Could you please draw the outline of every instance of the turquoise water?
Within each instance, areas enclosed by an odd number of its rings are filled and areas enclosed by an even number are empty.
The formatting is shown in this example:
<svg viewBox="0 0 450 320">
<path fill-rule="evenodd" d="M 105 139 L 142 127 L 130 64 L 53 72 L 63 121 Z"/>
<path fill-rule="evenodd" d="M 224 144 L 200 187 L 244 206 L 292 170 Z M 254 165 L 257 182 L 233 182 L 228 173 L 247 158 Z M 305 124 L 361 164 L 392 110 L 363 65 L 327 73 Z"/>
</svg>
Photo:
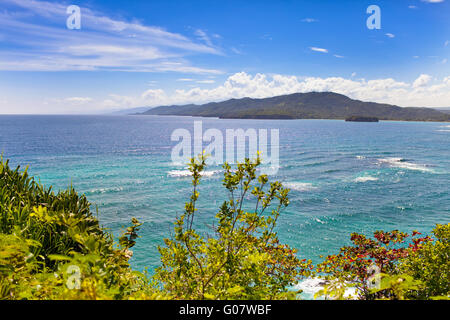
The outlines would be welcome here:
<svg viewBox="0 0 450 320">
<path fill-rule="evenodd" d="M 187 117 L 125 116 L 0 116 L 0 149 L 12 164 L 30 165 L 30 174 L 36 175 L 47 186 L 53 185 L 55 189 L 65 188 L 71 183 L 93 203 L 98 205 L 100 223 L 118 235 L 134 216 L 144 222 L 132 261 L 134 268 L 153 270 L 159 263 L 157 248 L 170 233 L 175 216 L 181 213 L 190 193 L 190 178 L 184 174 L 185 168 L 171 164 L 170 153 L 176 142 L 170 141 L 170 135 L 176 128 L 185 128 L 192 132 L 194 119 L 203 121 L 204 130 L 211 128 L 224 129 L 249 128 L 280 129 L 280 169 L 274 178 L 283 182 L 291 189 L 291 203 L 279 219 L 278 232 L 281 240 L 297 248 L 301 258 L 311 258 L 315 264 L 320 261 L 319 256 L 337 252 L 340 247 L 349 243 L 350 232 L 361 232 L 367 234 L 379 229 L 399 229 L 409 232 L 415 229 L 428 234 L 436 223 L 448 223 L 450 219 L 450 124 L 410 122 L 351 123 L 331 120 L 232 120 L 204 119 Z M 200 190 L 199 216 L 198 227 L 206 230 L 217 208 L 226 197 L 221 184 L 220 167 L 207 168 L 211 175 L 204 178 Z"/>
</svg>

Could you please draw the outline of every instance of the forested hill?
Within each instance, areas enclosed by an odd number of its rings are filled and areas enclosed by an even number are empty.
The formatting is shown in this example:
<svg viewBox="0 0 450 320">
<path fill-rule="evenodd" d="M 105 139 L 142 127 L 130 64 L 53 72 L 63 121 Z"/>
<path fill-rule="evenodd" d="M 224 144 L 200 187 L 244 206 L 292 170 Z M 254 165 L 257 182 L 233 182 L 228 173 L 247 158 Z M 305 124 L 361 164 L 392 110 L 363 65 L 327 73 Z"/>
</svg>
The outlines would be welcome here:
<svg viewBox="0 0 450 320">
<path fill-rule="evenodd" d="M 173 115 L 251 119 L 345 119 L 352 116 L 375 117 L 381 120 L 428 121 L 450 121 L 450 115 L 430 108 L 400 107 L 393 105 L 354 100 L 344 95 L 331 92 L 311 92 L 309 93 L 297 93 L 293 94 L 260 99 L 245 98 L 239 99 L 232 99 L 221 102 L 214 102 L 201 105 L 194 105 L 164 106 L 153 108 L 138 115 Z"/>
</svg>

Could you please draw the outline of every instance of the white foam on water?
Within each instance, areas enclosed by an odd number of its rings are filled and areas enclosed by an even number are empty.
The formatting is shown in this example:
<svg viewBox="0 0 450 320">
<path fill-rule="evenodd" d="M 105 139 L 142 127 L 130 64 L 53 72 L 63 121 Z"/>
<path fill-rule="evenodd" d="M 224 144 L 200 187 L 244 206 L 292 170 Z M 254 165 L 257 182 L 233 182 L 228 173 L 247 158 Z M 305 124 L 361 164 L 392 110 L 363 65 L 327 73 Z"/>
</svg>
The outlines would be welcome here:
<svg viewBox="0 0 450 320">
<path fill-rule="evenodd" d="M 183 177 L 190 176 L 192 173 L 188 170 L 172 170 L 167 173 L 169 176 L 176 177 Z"/>
<path fill-rule="evenodd" d="M 440 130 L 435 130 L 438 132 L 450 132 L 450 129 L 438 129 Z"/>
<path fill-rule="evenodd" d="M 353 180 L 353 181 L 358 183 L 362 183 L 370 181 L 375 181 L 380 180 L 376 177 L 370 176 L 360 176 L 362 177 L 358 177 Z"/>
<path fill-rule="evenodd" d="M 296 284 L 293 288 L 295 290 L 302 290 L 301 296 L 305 299 L 309 299 L 310 300 L 314 299 L 314 295 L 320 290 L 324 289 L 324 286 L 328 284 L 328 281 L 326 280 L 315 277 L 316 278 L 308 278 Z M 356 298 L 357 294 L 356 288 L 350 287 L 345 289 L 344 297 L 352 297 Z M 324 299 L 323 295 L 322 297 L 318 297 L 318 299 Z"/>
<path fill-rule="evenodd" d="M 357 155 L 356 158 L 359 159 L 365 159 L 366 157 L 365 156 Z"/>
<path fill-rule="evenodd" d="M 118 192 L 123 191 L 123 187 L 113 187 L 109 188 L 100 188 L 89 190 L 88 193 L 95 194 L 101 194 L 113 192 Z"/>
<path fill-rule="evenodd" d="M 172 177 L 188 177 L 192 175 L 192 173 L 188 170 L 172 170 L 167 173 L 167 174 Z M 208 177 L 212 176 L 220 172 L 216 170 L 214 171 L 207 171 L 201 172 L 200 176 Z"/>
<path fill-rule="evenodd" d="M 409 162 L 402 158 L 392 157 L 390 158 L 386 158 L 378 159 L 378 161 L 382 163 L 386 163 L 394 167 L 402 168 L 404 169 L 420 171 L 425 172 L 433 172 L 435 171 L 422 164 L 417 164 Z"/>
<path fill-rule="evenodd" d="M 316 218 L 315 221 L 322 224 L 324 224 L 326 223 L 320 220 L 321 219 Z"/>
<path fill-rule="evenodd" d="M 312 298 L 313 298 L 315 293 L 323 289 L 326 284 L 326 281 L 322 279 L 318 278 L 309 278 L 300 282 L 294 286 L 295 291 L 296 290 L 302 290 L 304 294 L 306 294 Z"/>
<path fill-rule="evenodd" d="M 201 176 L 209 177 L 215 175 L 219 173 L 221 171 L 215 170 L 211 170 L 213 171 L 205 171 L 201 173 Z"/>
<path fill-rule="evenodd" d="M 300 191 L 310 191 L 318 189 L 318 188 L 311 183 L 301 182 L 287 182 L 282 185 L 293 190 Z"/>
</svg>

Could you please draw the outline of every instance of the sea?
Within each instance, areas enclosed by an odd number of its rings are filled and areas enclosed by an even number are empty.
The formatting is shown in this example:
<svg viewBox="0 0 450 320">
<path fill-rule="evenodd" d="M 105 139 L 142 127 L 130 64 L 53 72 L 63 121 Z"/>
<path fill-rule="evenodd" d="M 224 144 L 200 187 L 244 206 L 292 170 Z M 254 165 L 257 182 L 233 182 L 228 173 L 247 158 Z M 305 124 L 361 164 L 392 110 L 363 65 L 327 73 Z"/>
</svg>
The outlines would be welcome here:
<svg viewBox="0 0 450 320">
<path fill-rule="evenodd" d="M 28 172 L 44 185 L 57 190 L 73 185 L 80 194 L 86 195 L 103 226 L 117 236 L 129 225 L 132 216 L 143 222 L 131 262 L 134 268 L 152 273 L 159 264 L 158 246 L 163 245 L 163 239 L 172 236 L 174 219 L 181 214 L 192 190 L 191 180 L 186 165 L 174 164 L 170 155 L 178 142 L 170 139 L 176 129 L 185 129 L 193 133 L 195 121 L 201 121 L 203 129 L 219 129 L 225 137 L 226 129 L 276 129 L 279 133 L 279 170 L 268 178 L 282 182 L 289 189 L 290 205 L 281 213 L 276 231 L 281 241 L 297 249 L 299 258 L 311 259 L 315 264 L 323 260 L 320 256 L 337 253 L 340 247 L 350 244 L 350 233 L 355 232 L 371 235 L 376 230 L 400 230 L 406 232 L 415 230 L 429 235 L 437 223 L 450 223 L 450 123 L 381 121 L 377 123 L 348 122 L 337 120 L 272 120 L 224 119 L 168 116 L 149 116 L 1 115 L 0 120 L 0 150 L 13 166 L 29 167 Z M 211 233 L 214 217 L 223 201 L 229 198 L 222 184 L 224 170 L 218 165 L 210 165 L 201 180 L 197 228 L 206 234 Z"/>
</svg>

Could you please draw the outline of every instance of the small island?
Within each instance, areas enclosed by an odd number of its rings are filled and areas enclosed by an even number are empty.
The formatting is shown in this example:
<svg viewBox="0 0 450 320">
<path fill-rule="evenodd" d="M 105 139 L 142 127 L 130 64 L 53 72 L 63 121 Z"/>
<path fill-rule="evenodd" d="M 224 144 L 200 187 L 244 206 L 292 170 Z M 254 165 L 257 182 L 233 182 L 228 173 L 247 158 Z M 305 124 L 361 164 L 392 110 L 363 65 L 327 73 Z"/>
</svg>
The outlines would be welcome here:
<svg viewBox="0 0 450 320">
<path fill-rule="evenodd" d="M 352 116 L 347 118 L 346 117 L 345 121 L 356 122 L 379 122 L 379 119 L 375 117 L 356 116 L 355 116 Z"/>
</svg>

